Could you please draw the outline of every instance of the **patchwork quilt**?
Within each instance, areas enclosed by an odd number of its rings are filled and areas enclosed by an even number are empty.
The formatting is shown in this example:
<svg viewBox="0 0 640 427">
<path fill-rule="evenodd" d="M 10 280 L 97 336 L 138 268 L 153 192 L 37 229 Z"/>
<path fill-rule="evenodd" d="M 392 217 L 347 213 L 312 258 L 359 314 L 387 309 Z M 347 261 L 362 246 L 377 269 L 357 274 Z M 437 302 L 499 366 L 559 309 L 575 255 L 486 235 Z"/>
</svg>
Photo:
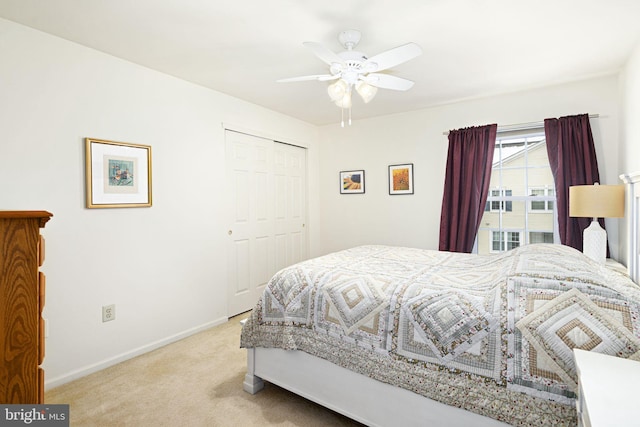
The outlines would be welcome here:
<svg viewBox="0 0 640 427">
<path fill-rule="evenodd" d="M 640 288 L 625 275 L 593 262 L 575 249 L 560 245 L 536 244 L 521 247 L 505 253 L 485 256 L 386 246 L 361 246 L 305 261 L 282 270 L 271 279 L 242 331 L 241 347 L 272 347 L 303 351 L 375 379 L 416 392 L 429 398 L 516 425 L 577 425 L 575 405 L 577 381 L 572 350 L 578 348 L 640 361 Z"/>
</svg>

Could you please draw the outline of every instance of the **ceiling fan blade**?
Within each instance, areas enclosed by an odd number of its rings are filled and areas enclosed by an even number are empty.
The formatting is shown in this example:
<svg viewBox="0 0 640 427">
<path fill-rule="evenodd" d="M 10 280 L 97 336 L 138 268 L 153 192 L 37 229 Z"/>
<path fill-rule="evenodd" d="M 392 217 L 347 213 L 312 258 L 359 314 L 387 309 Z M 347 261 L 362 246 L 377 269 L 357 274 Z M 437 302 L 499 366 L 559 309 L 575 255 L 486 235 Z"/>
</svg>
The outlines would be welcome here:
<svg viewBox="0 0 640 427">
<path fill-rule="evenodd" d="M 313 42 L 304 42 L 303 45 L 307 47 L 313 51 L 316 56 L 329 65 L 331 65 L 335 63 L 340 64 L 344 64 L 344 60 L 339 56 L 335 53 L 330 50 L 323 45 L 319 43 Z"/>
<path fill-rule="evenodd" d="M 337 79 L 341 76 L 337 75 L 324 74 L 322 75 L 312 75 L 296 77 L 280 79 L 276 81 L 280 83 L 285 82 L 309 81 L 313 80 L 320 81 L 328 81 Z"/>
<path fill-rule="evenodd" d="M 364 69 L 370 72 L 375 72 L 385 70 L 412 59 L 422 54 L 422 49 L 416 43 L 407 43 L 407 44 L 394 48 L 374 56 L 365 61 L 363 65 Z"/>
<path fill-rule="evenodd" d="M 370 85 L 376 87 L 385 89 L 389 89 L 401 91 L 405 91 L 411 88 L 414 84 L 414 82 L 410 80 L 394 76 L 388 74 L 378 73 L 371 73 L 366 76 L 361 76 L 361 79 Z"/>
</svg>

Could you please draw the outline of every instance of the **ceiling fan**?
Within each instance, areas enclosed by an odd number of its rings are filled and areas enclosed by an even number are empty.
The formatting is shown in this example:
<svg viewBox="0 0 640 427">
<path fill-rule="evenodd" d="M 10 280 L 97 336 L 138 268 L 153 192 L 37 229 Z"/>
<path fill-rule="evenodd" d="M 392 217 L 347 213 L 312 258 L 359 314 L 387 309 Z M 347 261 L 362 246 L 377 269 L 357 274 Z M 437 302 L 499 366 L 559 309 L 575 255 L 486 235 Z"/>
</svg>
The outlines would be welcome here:
<svg viewBox="0 0 640 427">
<path fill-rule="evenodd" d="M 366 104 L 374 97 L 378 88 L 406 91 L 414 85 L 413 81 L 381 72 L 419 56 L 423 51 L 416 43 L 408 43 L 368 58 L 364 53 L 354 50 L 361 38 L 361 33 L 356 30 L 347 30 L 339 33 L 338 39 L 345 51 L 336 54 L 321 44 L 314 42 L 304 42 L 303 45 L 311 49 L 314 54 L 329 66 L 329 73 L 325 74 L 302 76 L 277 80 L 277 82 L 290 82 L 316 80 L 321 81 L 335 81 L 328 86 L 329 97 L 343 110 L 342 126 L 344 126 L 344 109 L 349 109 L 349 124 L 351 124 L 351 95 L 354 87 Z"/>
</svg>

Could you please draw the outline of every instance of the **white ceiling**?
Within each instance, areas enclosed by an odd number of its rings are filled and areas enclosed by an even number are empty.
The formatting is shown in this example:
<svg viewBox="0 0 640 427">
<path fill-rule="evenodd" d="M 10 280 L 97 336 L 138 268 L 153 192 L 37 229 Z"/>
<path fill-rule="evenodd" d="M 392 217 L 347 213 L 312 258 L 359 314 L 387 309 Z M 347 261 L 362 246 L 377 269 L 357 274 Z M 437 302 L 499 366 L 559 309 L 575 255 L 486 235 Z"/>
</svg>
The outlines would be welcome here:
<svg viewBox="0 0 640 427">
<path fill-rule="evenodd" d="M 358 50 L 370 56 L 409 42 L 415 42 L 423 48 L 423 55 L 388 71 L 393 74 L 416 81 L 414 87 L 406 92 L 379 90 L 375 99 L 366 105 L 359 99 L 354 99 L 353 119 L 404 112 L 455 101 L 582 79 L 615 72 L 621 68 L 640 37 L 640 0 L 444 0 L 12 0 L 0 0 L 0 17 L 26 25 L 303 120 L 318 125 L 340 122 L 340 110 L 328 98 L 325 82 L 275 83 L 278 78 L 327 73 L 327 66 L 301 43 L 308 41 L 320 42 L 336 53 L 342 51 L 336 37 L 340 31 L 353 28 L 363 32 Z"/>
</svg>

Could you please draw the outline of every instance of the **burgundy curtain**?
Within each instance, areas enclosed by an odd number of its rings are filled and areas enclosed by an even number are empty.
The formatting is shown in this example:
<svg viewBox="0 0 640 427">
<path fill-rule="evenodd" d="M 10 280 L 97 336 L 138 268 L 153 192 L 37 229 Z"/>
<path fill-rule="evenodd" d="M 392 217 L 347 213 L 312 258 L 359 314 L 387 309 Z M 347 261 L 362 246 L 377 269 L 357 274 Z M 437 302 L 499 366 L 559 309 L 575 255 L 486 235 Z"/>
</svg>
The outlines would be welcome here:
<svg viewBox="0 0 640 427">
<path fill-rule="evenodd" d="M 565 117 L 545 119 L 544 123 L 548 156 L 556 187 L 558 226 L 561 243 L 583 251 L 583 230 L 591 224 L 592 218 L 569 218 L 569 187 L 575 185 L 589 185 L 599 182 L 599 175 L 595 149 L 588 114 L 583 114 Z M 599 219 L 600 224 L 604 229 L 604 219 Z"/>
<path fill-rule="evenodd" d="M 497 129 L 497 124 L 487 125 L 456 130 L 449 132 L 449 144 L 440 225 L 439 250 L 446 251 L 471 253 L 487 198 L 491 174 Z"/>
</svg>

